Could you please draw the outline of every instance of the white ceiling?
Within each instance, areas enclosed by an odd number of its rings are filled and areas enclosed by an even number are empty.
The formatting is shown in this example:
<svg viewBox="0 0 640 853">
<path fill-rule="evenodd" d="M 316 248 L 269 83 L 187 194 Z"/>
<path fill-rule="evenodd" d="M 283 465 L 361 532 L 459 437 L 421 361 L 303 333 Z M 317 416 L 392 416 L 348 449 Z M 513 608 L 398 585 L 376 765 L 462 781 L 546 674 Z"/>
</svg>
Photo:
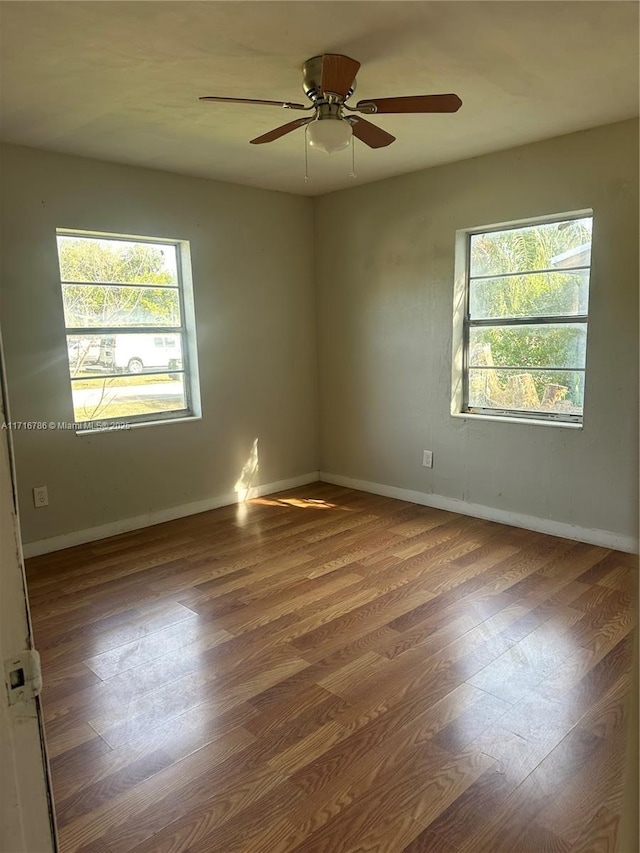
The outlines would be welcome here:
<svg viewBox="0 0 640 853">
<path fill-rule="evenodd" d="M 382 116 L 373 120 L 398 137 L 390 147 L 373 151 L 356 142 L 357 182 L 363 183 L 628 118 L 638 115 L 638 4 L 634 2 L 538 2 L 281 2 L 1 2 L 2 138 L 6 141 L 68 153 L 314 196 L 351 185 L 349 151 L 328 155 L 312 151 L 309 158 L 311 181 L 304 183 L 304 133 L 301 129 L 269 145 L 251 146 L 247 140 L 301 115 L 273 107 L 201 103 L 196 99 L 203 94 L 303 101 L 300 66 L 307 57 L 326 52 L 344 53 L 360 61 L 357 98 L 451 92 L 460 94 L 464 105 L 456 115 Z"/>
</svg>

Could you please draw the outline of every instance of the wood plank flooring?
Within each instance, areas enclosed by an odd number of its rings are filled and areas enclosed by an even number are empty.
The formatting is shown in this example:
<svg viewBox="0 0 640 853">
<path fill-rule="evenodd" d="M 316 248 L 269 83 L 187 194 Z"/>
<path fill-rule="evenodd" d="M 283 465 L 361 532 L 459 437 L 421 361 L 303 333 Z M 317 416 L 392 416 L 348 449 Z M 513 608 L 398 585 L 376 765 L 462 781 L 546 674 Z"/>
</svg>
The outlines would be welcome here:
<svg viewBox="0 0 640 853">
<path fill-rule="evenodd" d="M 42 657 L 45 689 L 43 698 L 62 853 L 432 853 L 636 853 L 618 849 L 637 582 L 637 557 L 325 484 L 317 484 L 29 560 L 27 569 L 36 643 Z"/>
</svg>

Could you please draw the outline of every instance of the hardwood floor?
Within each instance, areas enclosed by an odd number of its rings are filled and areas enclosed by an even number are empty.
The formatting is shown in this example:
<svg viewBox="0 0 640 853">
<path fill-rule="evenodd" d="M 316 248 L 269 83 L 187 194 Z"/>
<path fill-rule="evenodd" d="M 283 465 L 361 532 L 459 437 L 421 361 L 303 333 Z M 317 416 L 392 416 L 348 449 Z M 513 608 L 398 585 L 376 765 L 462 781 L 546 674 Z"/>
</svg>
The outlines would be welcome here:
<svg viewBox="0 0 640 853">
<path fill-rule="evenodd" d="M 62 853 L 481 853 L 614 853 L 621 807 L 633 630 L 636 615 L 637 557 L 324 484 L 317 484 L 29 560 L 27 566 L 34 631 L 44 670 L 44 706 Z"/>
</svg>

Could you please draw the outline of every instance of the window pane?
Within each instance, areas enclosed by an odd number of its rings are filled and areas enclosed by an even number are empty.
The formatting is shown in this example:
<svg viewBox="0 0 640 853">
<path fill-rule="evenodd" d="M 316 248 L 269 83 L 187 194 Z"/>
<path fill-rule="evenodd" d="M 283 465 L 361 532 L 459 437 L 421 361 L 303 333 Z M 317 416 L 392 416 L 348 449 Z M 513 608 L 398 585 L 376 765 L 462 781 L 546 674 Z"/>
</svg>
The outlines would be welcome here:
<svg viewBox="0 0 640 853">
<path fill-rule="evenodd" d="M 482 234 L 471 235 L 470 260 L 470 276 L 494 275 L 554 268 L 560 269 L 579 266 L 588 266 L 590 262 L 592 216 L 582 219 L 540 224 Z"/>
<path fill-rule="evenodd" d="M 68 335 L 67 342 L 71 378 L 121 373 L 136 374 L 143 372 L 167 372 L 167 370 L 179 370 L 183 368 L 181 334 L 124 333 L 112 335 Z"/>
<path fill-rule="evenodd" d="M 538 273 L 527 275 L 511 276 L 504 278 L 470 279 L 470 299 L 469 310 L 471 319 L 535 316 L 586 314 L 588 309 L 589 270 L 576 272 Z"/>
<path fill-rule="evenodd" d="M 469 366 L 476 366 L 584 368 L 586 353 L 586 323 L 574 324 L 474 327 L 469 329 Z"/>
<path fill-rule="evenodd" d="M 57 235 L 58 250 L 61 278 L 63 282 L 100 282 L 133 283 L 164 285 L 178 285 L 176 246 L 172 244 L 137 242 L 114 239 L 103 239 L 88 237 Z"/>
<path fill-rule="evenodd" d="M 72 385 L 75 422 L 95 421 L 107 418 L 121 418 L 125 422 L 130 416 L 185 410 L 187 406 L 184 388 L 184 377 L 183 373 L 165 374 L 86 379 L 73 379 Z"/>
<path fill-rule="evenodd" d="M 584 371 L 556 371 L 481 369 L 470 368 L 468 378 L 468 405 L 472 407 L 506 409 L 521 411 L 581 415 L 583 410 L 584 394 Z"/>
<path fill-rule="evenodd" d="M 66 327 L 165 326 L 180 326 L 180 308 L 178 288 L 125 287 L 109 285 L 85 285 L 63 284 L 62 289 Z"/>
</svg>

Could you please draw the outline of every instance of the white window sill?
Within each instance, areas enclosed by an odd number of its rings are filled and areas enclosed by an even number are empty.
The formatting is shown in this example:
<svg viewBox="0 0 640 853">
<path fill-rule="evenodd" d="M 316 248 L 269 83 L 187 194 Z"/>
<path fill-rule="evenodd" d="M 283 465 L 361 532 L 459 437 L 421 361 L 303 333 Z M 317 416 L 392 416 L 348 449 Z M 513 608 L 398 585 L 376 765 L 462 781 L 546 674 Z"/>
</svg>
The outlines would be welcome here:
<svg viewBox="0 0 640 853">
<path fill-rule="evenodd" d="M 125 426 L 120 426 L 116 427 L 107 425 L 90 428 L 73 430 L 77 436 L 90 436 L 99 433 L 124 433 L 129 432 L 134 429 L 159 426 L 164 426 L 172 424 L 180 424 L 202 420 L 202 415 L 190 415 L 184 417 L 160 419 L 151 421 L 137 422 L 130 423 Z"/>
<path fill-rule="evenodd" d="M 495 421 L 505 423 L 519 424 L 550 427 L 558 427 L 567 429 L 580 430 L 583 428 L 583 424 L 560 421 L 520 417 L 511 417 L 503 415 L 491 415 L 461 412 L 457 413 L 451 413 L 451 417 L 472 420 Z"/>
</svg>

